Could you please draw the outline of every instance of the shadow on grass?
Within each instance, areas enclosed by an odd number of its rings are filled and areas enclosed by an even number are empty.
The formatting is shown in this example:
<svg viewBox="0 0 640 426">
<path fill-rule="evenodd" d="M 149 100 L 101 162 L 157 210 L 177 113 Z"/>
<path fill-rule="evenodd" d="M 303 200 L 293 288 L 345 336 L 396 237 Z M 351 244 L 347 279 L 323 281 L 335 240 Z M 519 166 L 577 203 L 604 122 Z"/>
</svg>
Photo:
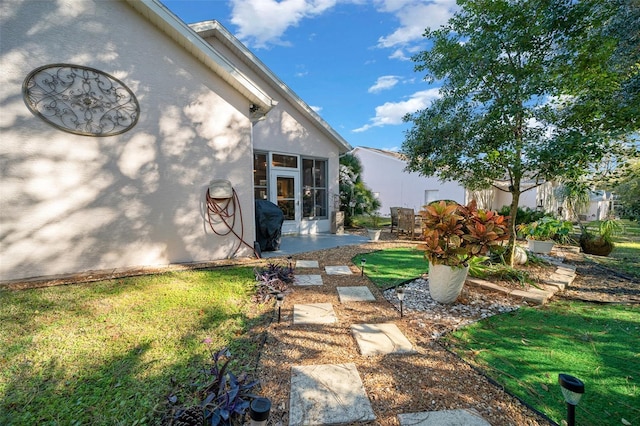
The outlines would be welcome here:
<svg viewBox="0 0 640 426">
<path fill-rule="evenodd" d="M 184 272 L 146 278 L 146 286 L 135 280 L 115 280 L 107 282 L 0 293 L 3 303 L 0 312 L 3 340 L 0 350 L 0 425 L 42 424 L 89 424 L 93 425 L 134 424 L 159 424 L 171 409 L 166 398 L 173 392 L 180 392 L 178 404 L 186 404 L 195 391 L 190 384 L 209 360 L 209 349 L 202 343 L 203 337 L 213 336 L 216 347 L 228 346 L 234 359 L 229 366 L 235 374 L 255 371 L 263 337 L 261 324 L 271 321 L 273 312 L 250 302 L 254 280 L 252 269 L 238 268 L 234 270 L 198 271 L 190 279 Z"/>
</svg>

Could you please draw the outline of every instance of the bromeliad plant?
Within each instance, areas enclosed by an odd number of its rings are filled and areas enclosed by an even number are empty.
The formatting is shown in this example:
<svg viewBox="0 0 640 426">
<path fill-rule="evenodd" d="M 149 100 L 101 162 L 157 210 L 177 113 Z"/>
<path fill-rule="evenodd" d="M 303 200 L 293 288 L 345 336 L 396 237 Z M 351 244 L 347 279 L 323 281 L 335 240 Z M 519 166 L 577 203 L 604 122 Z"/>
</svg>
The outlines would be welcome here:
<svg viewBox="0 0 640 426">
<path fill-rule="evenodd" d="M 423 235 L 425 242 L 425 256 L 434 265 L 440 264 L 455 267 L 467 266 L 467 262 L 473 257 L 486 255 L 492 247 L 500 245 L 509 238 L 509 230 L 507 217 L 488 210 L 478 209 L 474 199 L 466 206 L 460 205 L 454 202 L 441 201 L 432 203 L 426 206 L 419 212 L 423 219 Z"/>
</svg>

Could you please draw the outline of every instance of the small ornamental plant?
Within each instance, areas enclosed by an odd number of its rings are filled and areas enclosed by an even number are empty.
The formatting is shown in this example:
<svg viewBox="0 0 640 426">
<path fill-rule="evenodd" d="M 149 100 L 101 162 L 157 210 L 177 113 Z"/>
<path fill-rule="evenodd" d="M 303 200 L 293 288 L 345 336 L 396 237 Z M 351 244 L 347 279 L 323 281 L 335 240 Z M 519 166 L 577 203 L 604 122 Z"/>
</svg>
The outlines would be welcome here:
<svg viewBox="0 0 640 426">
<path fill-rule="evenodd" d="M 508 217 L 496 213 L 488 210 L 478 209 L 476 201 L 473 200 L 466 206 L 450 201 L 444 201 L 434 202 L 426 206 L 419 212 L 422 218 L 425 256 L 433 265 L 445 265 L 453 267 L 466 267 L 470 258 L 486 255 L 492 247 L 501 245 L 503 241 L 508 240 L 509 234 Z"/>
<path fill-rule="evenodd" d="M 214 426 L 230 426 L 241 425 L 246 412 L 250 405 L 250 400 L 259 397 L 251 392 L 258 385 L 258 381 L 250 380 L 246 374 L 236 375 L 230 371 L 229 366 L 231 355 L 227 347 L 217 351 L 210 351 L 211 363 L 201 370 L 201 376 L 193 382 L 193 386 L 197 388 L 197 397 L 201 403 L 175 409 L 172 426 L 200 426 L 204 424 Z M 177 403 L 178 396 L 171 394 L 168 401 L 173 404 Z M 203 343 L 210 345 L 211 339 L 205 339 Z"/>
<path fill-rule="evenodd" d="M 263 303 L 267 301 L 276 295 L 281 293 L 285 294 L 290 292 L 290 286 L 295 282 L 295 272 L 291 258 L 289 258 L 287 265 L 282 265 L 275 263 L 269 263 L 264 267 L 255 268 L 254 272 L 256 279 L 256 294 L 254 298 L 256 302 Z"/>
<path fill-rule="evenodd" d="M 568 242 L 570 233 L 573 231 L 573 224 L 569 221 L 559 220 L 549 216 L 545 216 L 539 220 L 529 223 L 518 225 L 518 232 L 528 240 L 545 241 L 549 241 Z"/>
</svg>

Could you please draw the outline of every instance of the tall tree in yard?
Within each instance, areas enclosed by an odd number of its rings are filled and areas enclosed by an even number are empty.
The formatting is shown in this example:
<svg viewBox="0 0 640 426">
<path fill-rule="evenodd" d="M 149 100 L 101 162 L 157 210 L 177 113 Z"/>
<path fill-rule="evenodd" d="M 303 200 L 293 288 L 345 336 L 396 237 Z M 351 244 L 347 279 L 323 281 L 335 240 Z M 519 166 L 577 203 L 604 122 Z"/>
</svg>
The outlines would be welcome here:
<svg viewBox="0 0 640 426">
<path fill-rule="evenodd" d="M 427 29 L 424 35 L 432 47 L 413 58 L 416 72 L 425 72 L 427 81 L 440 84 L 440 96 L 425 109 L 406 116 L 405 121 L 414 123 L 406 135 L 402 150 L 409 158 L 409 169 L 429 176 L 438 172 L 442 180 L 458 180 L 471 189 L 480 189 L 492 186 L 512 193 L 511 216 L 515 217 L 521 194 L 551 180 L 575 180 L 592 172 L 594 166 L 610 155 L 629 155 L 629 146 L 621 142 L 627 134 L 638 130 L 637 82 L 640 65 L 637 60 L 615 60 L 623 48 L 637 55 L 638 37 L 623 42 L 621 34 L 639 34 L 640 22 L 625 19 L 626 31 L 622 32 L 614 25 L 626 8 L 637 12 L 638 0 L 459 0 L 460 9 L 447 25 L 435 30 Z M 626 102 L 623 110 L 615 107 L 615 101 L 623 95 Z M 515 247 L 515 223 L 512 223 L 510 246 Z"/>
</svg>

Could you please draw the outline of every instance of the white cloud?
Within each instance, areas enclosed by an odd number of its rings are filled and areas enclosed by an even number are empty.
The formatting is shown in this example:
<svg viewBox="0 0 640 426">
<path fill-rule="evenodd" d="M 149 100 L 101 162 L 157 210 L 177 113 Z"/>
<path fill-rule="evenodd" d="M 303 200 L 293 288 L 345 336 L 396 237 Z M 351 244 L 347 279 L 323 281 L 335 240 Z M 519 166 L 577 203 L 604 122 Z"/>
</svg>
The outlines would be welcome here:
<svg viewBox="0 0 640 426">
<path fill-rule="evenodd" d="M 231 0 L 231 21 L 238 29 L 235 35 L 241 40 L 252 47 L 263 48 L 270 44 L 289 45 L 282 37 L 289 27 L 298 26 L 303 19 L 315 17 L 327 12 L 339 3 L 367 3 L 357 0 Z M 394 14 L 399 22 L 399 27 L 390 34 L 380 37 L 378 41 L 378 47 L 385 48 L 397 48 L 421 40 L 424 30 L 428 27 L 434 29 L 447 22 L 457 8 L 455 0 L 376 0 L 375 4 L 378 12 Z M 406 55 L 396 52 L 393 57 L 406 59 Z"/>
<path fill-rule="evenodd" d="M 321 113 L 319 112 L 322 111 L 323 108 L 318 106 L 310 106 L 311 109 L 317 113 Z"/>
<path fill-rule="evenodd" d="M 404 61 L 409 61 L 411 58 L 405 54 L 403 49 L 397 49 L 390 55 L 389 56 L 390 59 L 396 59 Z"/>
<path fill-rule="evenodd" d="M 238 27 L 237 37 L 241 40 L 258 48 L 266 47 L 268 43 L 281 44 L 288 44 L 280 39 L 290 26 L 297 26 L 302 19 L 322 14 L 336 5 L 337 0 L 284 0 L 280 1 L 272 0 L 232 0 L 232 15 L 231 22 Z"/>
<path fill-rule="evenodd" d="M 375 108 L 376 116 L 369 120 L 372 122 L 352 131 L 357 133 L 366 131 L 374 127 L 380 127 L 388 125 L 398 125 L 403 123 L 402 118 L 408 113 L 413 113 L 424 108 L 428 107 L 431 102 L 439 97 L 439 88 L 433 88 L 414 93 L 409 99 L 398 102 L 387 102 L 382 105 Z"/>
<path fill-rule="evenodd" d="M 368 93 L 377 93 L 381 91 L 389 89 L 395 86 L 399 81 L 396 76 L 382 76 L 377 79 L 375 84 L 368 89 Z"/>
<path fill-rule="evenodd" d="M 393 33 L 386 36 L 380 37 L 378 41 L 378 47 L 385 48 L 389 48 L 401 46 L 421 40 L 425 29 L 427 28 L 435 29 L 445 24 L 457 9 L 455 0 L 382 0 L 377 3 L 379 11 L 393 13 L 401 24 Z"/>
</svg>

